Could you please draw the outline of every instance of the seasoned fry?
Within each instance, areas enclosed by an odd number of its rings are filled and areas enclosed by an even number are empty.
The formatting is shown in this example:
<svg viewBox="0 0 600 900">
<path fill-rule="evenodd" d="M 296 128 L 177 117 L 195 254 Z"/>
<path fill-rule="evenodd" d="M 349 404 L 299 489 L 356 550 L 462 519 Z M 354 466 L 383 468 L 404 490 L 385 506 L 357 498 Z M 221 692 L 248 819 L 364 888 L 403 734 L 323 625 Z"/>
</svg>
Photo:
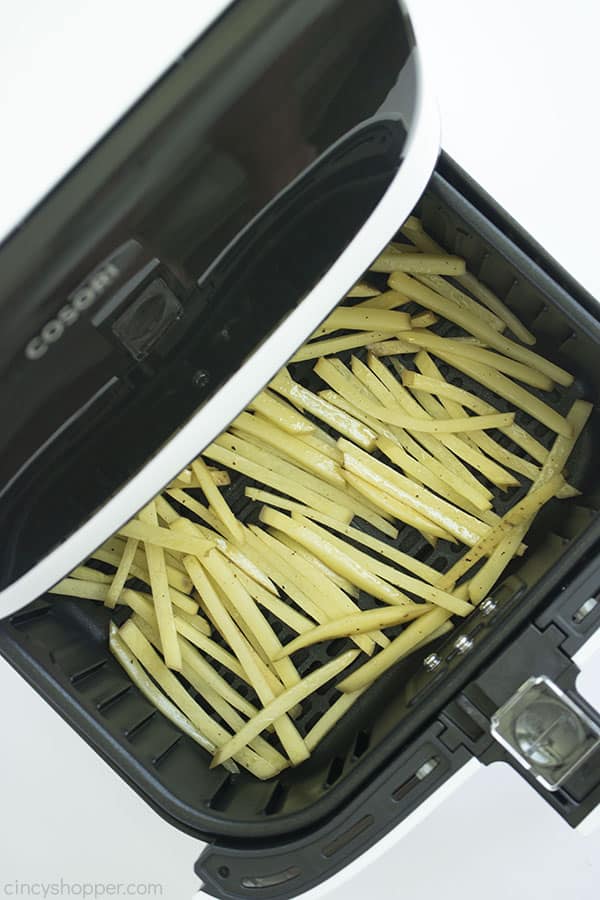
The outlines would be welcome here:
<svg viewBox="0 0 600 900">
<path fill-rule="evenodd" d="M 107 593 L 105 605 L 110 608 L 114 608 L 116 604 L 118 597 L 124 587 L 126 582 L 130 576 L 131 567 L 138 547 L 138 540 L 129 538 L 126 542 L 123 554 Z"/>
<path fill-rule="evenodd" d="M 168 668 L 180 671 L 182 662 L 180 649 L 176 630 L 164 555 L 162 546 L 145 540 L 144 545 L 148 568 L 150 583 L 156 614 L 157 622 L 163 648 L 165 662 Z M 144 540 L 142 535 L 146 533 L 152 536 L 157 532 L 167 531 L 157 525 L 156 503 L 152 502 L 139 512 L 140 522 L 129 522 L 129 526 L 140 526 L 137 537 Z M 136 537 L 130 533 L 127 537 Z"/>
<path fill-rule="evenodd" d="M 363 297 L 372 297 L 377 295 L 380 293 L 379 289 L 373 287 L 364 281 L 359 281 L 349 291 L 346 296 L 350 298 Z"/>
<path fill-rule="evenodd" d="M 359 331 L 347 335 L 321 340 L 309 342 L 299 349 L 290 360 L 291 363 L 332 355 L 349 349 L 353 349 L 368 345 L 373 342 L 384 340 L 386 333 L 378 331 Z"/>
<path fill-rule="evenodd" d="M 201 485 L 190 469 L 184 469 L 171 483 L 168 487 L 177 488 L 201 488 Z M 223 487 L 228 486 L 231 482 L 230 476 L 227 472 L 213 468 L 209 468 L 210 475 L 215 485 Z"/>
<path fill-rule="evenodd" d="M 517 317 L 493 292 L 470 272 L 466 272 L 458 277 L 458 281 L 475 297 L 502 319 L 518 340 L 530 345 L 535 344 L 535 337 L 520 321 Z M 435 253 L 445 251 L 424 231 L 421 221 L 417 218 L 411 215 L 402 228 L 402 233 L 423 252 Z"/>
<path fill-rule="evenodd" d="M 366 300 L 357 305 L 361 308 L 382 309 L 395 309 L 410 302 L 408 298 L 396 291 L 388 290 L 377 296 Z"/>
<path fill-rule="evenodd" d="M 208 467 L 202 459 L 199 457 L 192 462 L 192 470 L 199 482 L 206 499 L 213 510 L 237 544 L 243 544 L 244 536 L 242 529 L 223 496 L 212 480 Z"/>
<path fill-rule="evenodd" d="M 357 407 L 361 407 L 370 415 L 386 423 L 393 424 L 410 431 L 421 431 L 434 434 L 449 433 L 507 427 L 514 422 L 514 413 L 499 414 L 483 416 L 472 416 L 467 418 L 439 420 L 412 418 L 400 410 L 386 408 L 377 403 L 363 399 L 353 383 L 333 365 L 330 359 L 320 358 L 314 370 L 328 384 Z"/>
<path fill-rule="evenodd" d="M 481 320 L 469 312 L 449 303 L 437 293 L 409 276 L 402 273 L 396 272 L 391 275 L 388 282 L 391 288 L 404 293 L 416 302 L 453 322 L 491 347 L 510 357 L 533 367 L 547 376 L 552 380 L 564 386 L 571 386 L 574 377 L 558 366 L 528 348 L 514 342 L 500 334 Z"/>
<path fill-rule="evenodd" d="M 387 248 L 371 265 L 369 270 L 380 273 L 407 272 L 412 274 L 441 275 L 455 276 L 463 274 L 466 270 L 465 262 L 462 258 L 441 253 L 423 253 L 399 252 L 393 248 Z"/>
<path fill-rule="evenodd" d="M 350 597 L 357 598 L 359 594 L 359 590 L 349 581 L 336 573 L 318 558 L 304 547 L 285 534 L 279 532 L 275 535 L 279 541 L 287 546 L 290 550 L 304 558 L 306 561 L 319 570 L 331 581 L 347 593 Z M 273 534 L 273 531 L 268 532 Z"/>
<path fill-rule="evenodd" d="M 394 334 L 411 329 L 411 317 L 407 313 L 362 306 L 345 307 L 341 306 L 335 309 L 317 330 L 314 336 L 342 329 L 362 331 L 374 331 Z"/>
<path fill-rule="evenodd" d="M 344 480 L 341 474 L 340 466 L 332 461 L 329 457 L 271 424 L 247 413 L 243 413 L 232 422 L 232 427 L 243 434 L 253 435 L 263 442 L 283 453 L 294 462 L 333 485 L 344 487 Z"/>
<path fill-rule="evenodd" d="M 291 434 L 298 435 L 309 433 L 313 431 L 315 426 L 295 409 L 275 395 L 272 391 L 265 389 L 249 404 L 248 408 L 259 413 L 267 419 L 273 422 L 285 431 Z"/>
<path fill-rule="evenodd" d="M 544 390 L 551 390 L 553 386 L 552 380 L 534 369 L 502 354 L 455 339 L 443 337 L 424 330 L 412 330 L 403 336 L 403 343 L 408 344 L 414 344 L 418 347 L 437 353 L 437 351 L 452 353 L 458 356 L 465 357 L 469 360 L 489 367 L 534 387 Z"/>
<path fill-rule="evenodd" d="M 342 694 L 326 712 L 321 717 L 310 730 L 305 737 L 305 742 L 308 748 L 311 752 L 316 748 L 323 739 L 342 718 L 349 710 L 359 697 L 364 693 L 364 689 L 351 693 Z"/>
<path fill-rule="evenodd" d="M 114 535 L 112 538 L 92 553 L 90 558 L 107 563 L 117 568 L 123 553 L 126 541 Z M 170 559 L 165 553 L 167 576 L 171 587 L 177 589 L 180 596 L 187 595 L 192 589 L 192 583 L 186 573 L 181 571 L 175 567 L 175 560 Z M 143 549 L 139 548 L 134 555 L 134 561 L 130 568 L 130 575 L 149 584 L 149 577 L 145 555 Z M 193 604 L 192 598 L 188 598 L 188 604 Z M 195 611 L 190 608 L 190 612 Z"/>
<path fill-rule="evenodd" d="M 348 650 L 335 659 L 308 675 L 294 687 L 290 688 L 276 698 L 247 723 L 225 746 L 221 746 L 215 755 L 211 764 L 211 769 L 220 764 L 225 760 L 236 755 L 251 739 L 261 733 L 270 722 L 275 720 L 324 684 L 335 677 L 352 663 L 359 653 L 355 650 Z"/>
<path fill-rule="evenodd" d="M 205 574 L 198 560 L 191 556 L 186 556 L 184 562 L 192 580 L 212 618 L 218 625 L 220 632 L 227 641 L 240 662 L 263 704 L 268 704 L 275 696 L 261 668 L 257 663 L 258 658 L 232 618 L 225 608 L 214 588 Z M 287 716 L 283 715 L 272 723 L 292 763 L 296 765 L 308 756 L 308 750 L 292 722 Z M 219 555 L 219 551 L 215 549 L 210 552 L 204 562 L 213 563 L 215 557 Z"/>
<path fill-rule="evenodd" d="M 414 276 L 423 284 L 433 290 L 449 302 L 463 309 L 476 317 L 494 330 L 501 333 L 506 327 L 502 319 L 468 295 L 438 275 L 418 274 Z"/>
<path fill-rule="evenodd" d="M 212 549 L 212 544 L 199 536 L 174 532 L 147 520 L 140 521 L 132 520 L 120 528 L 118 533 L 124 537 L 142 541 L 148 546 L 152 546 L 162 549 L 169 549 L 181 553 L 186 553 L 202 557 Z"/>
</svg>

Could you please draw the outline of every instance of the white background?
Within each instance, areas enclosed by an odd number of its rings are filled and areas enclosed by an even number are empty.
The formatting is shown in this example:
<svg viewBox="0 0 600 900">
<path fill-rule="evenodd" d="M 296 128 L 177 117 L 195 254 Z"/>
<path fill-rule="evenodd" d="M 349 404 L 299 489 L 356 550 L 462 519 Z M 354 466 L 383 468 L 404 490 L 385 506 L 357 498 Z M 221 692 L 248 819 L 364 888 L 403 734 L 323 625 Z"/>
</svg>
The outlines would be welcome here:
<svg viewBox="0 0 600 900">
<path fill-rule="evenodd" d="M 415 0 L 417 22 L 442 112 L 444 147 L 594 294 L 600 295 L 596 215 L 600 200 L 597 88 L 600 78 L 597 37 L 600 20 L 595 0 L 505 0 L 494 5 L 475 0 Z M 0 122 L 0 235 L 14 225 L 52 178 L 61 173 L 180 50 L 201 26 L 210 0 L 172 0 L 167 4 L 108 2 L 23 0 L 0 7 Z M 191 867 L 201 847 L 163 822 L 1 661 L 0 684 L 4 712 L 0 757 L 0 894 L 10 881 L 161 882 L 168 900 L 190 897 L 196 884 Z M 380 898 L 444 896 L 445 900 L 509 900 L 513 898 L 597 900 L 600 875 L 600 832 L 586 838 L 569 830 L 515 775 L 500 766 L 480 773 L 377 863 L 328 895 L 334 900 L 357 900 L 370 892 Z M 599 703 L 600 666 L 588 674 L 586 690 Z"/>
</svg>

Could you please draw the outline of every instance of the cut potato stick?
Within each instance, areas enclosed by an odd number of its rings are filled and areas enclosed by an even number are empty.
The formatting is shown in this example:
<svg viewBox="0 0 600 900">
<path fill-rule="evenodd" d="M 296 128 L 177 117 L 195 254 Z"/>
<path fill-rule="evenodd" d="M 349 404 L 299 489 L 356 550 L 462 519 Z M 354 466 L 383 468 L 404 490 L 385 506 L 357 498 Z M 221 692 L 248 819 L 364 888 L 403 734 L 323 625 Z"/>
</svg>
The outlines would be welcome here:
<svg viewBox="0 0 600 900">
<path fill-rule="evenodd" d="M 252 719 L 225 745 L 220 747 L 215 755 L 211 764 L 211 768 L 221 764 L 225 760 L 233 757 L 255 737 L 261 733 L 270 722 L 275 722 L 291 708 L 319 689 L 323 685 L 334 678 L 354 661 L 359 653 L 355 650 L 349 650 L 305 677 L 300 683 L 284 692 L 266 706 Z"/>
<path fill-rule="evenodd" d="M 518 340 L 530 345 L 535 344 L 535 338 L 510 309 L 485 285 L 470 272 L 466 272 L 458 277 L 459 283 L 475 297 L 502 319 Z M 425 232 L 419 219 L 411 216 L 402 228 L 402 233 L 422 251 L 431 253 L 444 252 L 443 248 L 439 245 Z"/>
<path fill-rule="evenodd" d="M 189 530 L 189 525 L 193 525 L 193 530 L 199 531 L 207 539 L 213 541 L 216 547 L 232 562 L 254 580 L 276 596 L 278 592 L 276 587 L 264 572 L 251 561 L 246 554 L 237 547 L 233 545 L 222 535 L 187 520 L 182 520 L 189 524 L 184 525 Z M 207 508 L 197 500 L 181 490 L 175 489 L 167 492 L 172 498 L 208 523 L 212 529 L 219 529 L 219 522 Z M 158 497 L 156 503 L 160 503 Z"/>
<path fill-rule="evenodd" d="M 532 524 L 534 514 L 517 526 L 499 542 L 487 561 L 471 580 L 470 587 L 470 595 L 474 604 L 482 601 L 496 583 L 515 554 L 518 547 Z M 534 495 L 536 491 L 552 482 L 563 470 L 575 444 L 587 422 L 592 410 L 591 404 L 581 400 L 576 400 L 566 418 L 572 429 L 572 434 L 569 439 L 559 435 L 555 440 L 547 459 L 531 489 L 528 496 Z M 557 490 L 556 496 L 561 497 L 561 490 Z"/>
<path fill-rule="evenodd" d="M 382 510 L 391 514 L 399 521 L 414 528 L 423 534 L 428 540 L 439 538 L 455 542 L 454 536 L 409 505 L 382 490 L 376 485 L 348 470 L 345 476 L 348 482 L 352 486 L 362 495 L 376 503 Z"/>
<path fill-rule="evenodd" d="M 461 257 L 444 254 L 399 252 L 393 248 L 388 248 L 382 253 L 377 258 L 369 267 L 371 271 L 382 273 L 389 273 L 397 271 L 415 274 L 420 273 L 431 275 L 443 275 L 454 276 L 462 274 L 466 271 L 465 261 Z"/>
<path fill-rule="evenodd" d="M 309 563 L 322 572 L 322 574 L 353 598 L 357 598 L 360 592 L 351 582 L 339 575 L 313 554 L 304 547 L 282 532 L 278 532 L 275 536 L 280 542 L 284 544 L 293 552 L 301 556 Z"/>
<path fill-rule="evenodd" d="M 119 635 L 128 648 L 167 695 L 200 732 L 206 735 L 216 747 L 227 745 L 231 736 L 229 732 L 213 720 L 191 696 L 185 688 L 165 665 L 156 651 L 135 622 L 130 620 L 119 630 Z M 274 770 L 272 765 L 264 761 L 253 751 L 244 746 L 245 752 L 235 754 L 241 764 L 246 767 L 260 772 L 260 778 L 269 777 Z"/>
<path fill-rule="evenodd" d="M 365 688 L 400 659 L 411 651 L 433 632 L 445 623 L 451 614 L 445 609 L 437 608 L 428 612 L 411 623 L 384 649 L 337 685 L 338 689 L 344 693 L 352 693 Z"/>
<path fill-rule="evenodd" d="M 396 309 L 397 307 L 405 305 L 410 302 L 408 298 L 396 291 L 388 290 L 378 295 L 366 300 L 358 304 L 359 308 L 384 309 Z"/>
<path fill-rule="evenodd" d="M 84 581 L 96 582 L 105 585 L 110 585 L 113 576 L 90 567 L 83 565 L 77 567 L 70 572 L 68 577 Z"/>
<path fill-rule="evenodd" d="M 344 488 L 344 480 L 341 474 L 340 467 L 327 456 L 277 427 L 248 413 L 243 413 L 232 422 L 232 427 L 243 434 L 248 434 L 252 435 L 281 452 L 292 461 L 331 484 Z"/>
<path fill-rule="evenodd" d="M 369 482 L 391 496 L 412 508 L 464 543 L 473 544 L 488 531 L 489 527 L 474 517 L 448 503 L 425 488 L 415 486 L 413 482 L 383 463 L 370 457 L 358 448 L 340 438 L 340 446 L 344 453 L 344 466 L 350 472 Z"/>
<path fill-rule="evenodd" d="M 226 609 L 197 559 L 191 556 L 184 557 L 184 563 L 213 621 L 218 623 L 219 630 L 240 662 L 257 694 L 263 704 L 268 704 L 275 696 L 269 683 L 266 679 L 261 666 L 257 663 L 258 657 Z M 294 766 L 308 757 L 308 750 L 289 717 L 284 715 L 276 720 L 271 720 L 289 758 Z M 218 556 L 219 550 L 213 550 L 208 556 Z M 206 558 L 203 562 L 211 564 L 214 560 Z"/>
<path fill-rule="evenodd" d="M 202 490 L 209 505 L 231 535 L 235 543 L 242 544 L 244 539 L 244 533 L 222 494 L 212 480 L 208 467 L 203 459 L 199 457 L 192 462 L 192 470 L 199 482 Z"/>
<path fill-rule="evenodd" d="M 119 634 L 119 630 L 115 624 L 111 622 L 109 628 L 109 647 L 112 653 L 133 683 L 148 701 L 166 718 L 179 729 L 211 754 L 215 753 L 216 745 L 184 715 L 178 707 L 160 690 Z M 229 771 L 236 772 L 240 770 L 230 761 Z"/>
<path fill-rule="evenodd" d="M 443 607 L 460 616 L 468 615 L 472 611 L 472 607 L 466 602 L 437 589 L 434 585 L 411 576 L 386 563 L 375 560 L 367 554 L 328 532 L 311 520 L 305 518 L 297 513 L 292 513 L 292 518 L 300 524 L 312 530 L 324 542 L 332 543 L 341 553 L 350 557 L 359 565 L 378 576 L 428 602 Z M 441 578 L 438 572 L 437 582 Z"/>
<path fill-rule="evenodd" d="M 455 339 L 443 337 L 424 330 L 412 330 L 403 337 L 403 343 L 414 344 L 435 353 L 439 350 L 464 357 L 473 362 L 480 363 L 534 387 L 544 390 L 552 390 L 553 384 L 551 379 L 528 366 L 502 354 Z"/>
<path fill-rule="evenodd" d="M 262 606 L 287 625 L 293 631 L 299 634 L 314 627 L 314 623 L 295 609 L 287 602 L 275 597 L 251 579 L 241 570 L 236 570 L 235 574 L 253 598 Z"/>
<path fill-rule="evenodd" d="M 438 317 L 433 313 L 429 311 L 425 311 L 411 318 L 411 327 L 414 329 L 426 329 L 435 324 L 439 321 Z"/>
<path fill-rule="evenodd" d="M 252 597 L 232 571 L 230 562 L 217 552 L 210 555 L 204 564 L 206 569 L 227 596 L 229 604 L 235 609 L 237 622 L 240 618 L 244 624 L 244 632 L 247 638 L 250 631 L 254 634 L 268 659 L 273 660 L 277 655 L 282 646 L 270 624 Z M 277 662 L 274 666 L 277 675 L 286 687 L 294 686 L 301 678 L 293 665 L 282 665 Z"/>
<path fill-rule="evenodd" d="M 320 743 L 333 728 L 343 717 L 364 692 L 364 690 L 360 690 L 351 694 L 342 694 L 333 704 L 318 720 L 305 736 L 305 742 L 311 753 Z"/>
<path fill-rule="evenodd" d="M 379 578 L 351 557 L 341 551 L 332 541 L 323 539 L 310 527 L 308 520 L 294 520 L 273 509 L 264 506 L 259 516 L 262 522 L 288 534 L 325 562 L 333 569 L 373 596 L 388 603 L 406 605 L 407 601 L 396 588 Z"/>
<path fill-rule="evenodd" d="M 502 431 L 535 460 L 543 463 L 548 455 L 548 451 L 543 446 L 540 442 L 515 422 L 507 428 L 499 429 Z M 392 364 L 401 379 L 405 369 L 394 359 Z M 479 470 L 477 463 L 471 462 L 466 455 L 469 449 L 467 444 L 467 450 L 462 451 L 466 461 L 468 461 Z M 452 365 L 459 370 L 460 363 L 458 357 Z M 491 404 L 487 406 L 491 410 L 495 409 Z M 482 457 L 483 453 L 478 455 Z"/>
<path fill-rule="evenodd" d="M 361 306 L 353 306 L 351 307 L 337 307 L 316 331 L 314 336 L 337 330 L 373 331 L 396 334 L 411 328 L 411 317 L 407 313 Z"/>
<path fill-rule="evenodd" d="M 295 409 L 275 395 L 272 391 L 265 389 L 249 404 L 248 408 L 259 413 L 267 419 L 273 422 L 285 431 L 291 434 L 298 435 L 308 433 L 314 430 L 314 425 Z"/>
<path fill-rule="evenodd" d="M 570 437 L 570 427 L 564 418 L 541 400 L 497 371 L 479 365 L 461 361 L 459 368 L 471 370 L 475 378 L 544 424 L 552 430 L 566 437 Z M 477 413 L 492 408 L 489 404 L 462 388 L 415 373 L 404 370 L 403 377 L 404 386 L 446 397 Z M 443 354 L 453 366 L 456 358 L 449 354 Z"/>
<path fill-rule="evenodd" d="M 313 370 L 329 385 L 356 406 L 362 408 L 371 416 L 381 421 L 412 431 L 421 431 L 434 434 L 450 433 L 508 427 L 514 420 L 514 413 L 480 416 L 472 416 L 467 418 L 439 420 L 414 418 L 407 415 L 399 409 L 388 409 L 377 403 L 365 400 L 352 382 L 333 365 L 330 359 L 320 358 Z"/>
<path fill-rule="evenodd" d="M 365 332 L 359 331 L 351 334 L 310 342 L 300 348 L 291 359 L 290 364 L 302 361 L 330 355 L 365 346 L 371 343 L 384 340 L 385 333 L 378 331 L 369 331 Z"/>
<path fill-rule="evenodd" d="M 392 535 L 396 532 L 381 516 L 372 512 L 371 508 L 359 500 L 355 499 L 350 500 L 347 492 L 327 483 L 320 478 L 300 468 L 282 457 L 278 451 L 261 444 L 249 434 L 245 439 L 224 432 L 215 442 L 228 450 L 264 467 L 290 482 L 295 482 L 305 490 L 323 497 L 328 505 L 327 509 L 321 503 L 321 510 L 333 515 L 332 509 L 340 510 L 337 516 L 340 520 L 349 521 L 356 514 L 383 532 Z M 285 493 L 292 493 L 288 487 Z M 310 505 L 316 505 L 312 500 Z"/>
<path fill-rule="evenodd" d="M 449 302 L 472 314 L 497 332 L 503 332 L 506 326 L 502 319 L 468 295 L 438 275 L 417 274 L 415 276 L 420 282 L 433 290 Z"/>
<path fill-rule="evenodd" d="M 180 671 L 182 663 L 169 587 L 164 554 L 162 546 L 149 542 L 141 536 L 145 533 L 153 535 L 157 532 L 171 533 L 157 525 L 157 515 L 154 501 L 139 511 L 140 522 L 129 522 L 129 526 L 140 526 L 137 538 L 144 540 L 144 546 L 147 562 L 151 590 L 154 602 L 158 627 L 162 645 L 165 662 L 168 668 Z M 137 537 L 130 533 L 127 537 Z"/>
<path fill-rule="evenodd" d="M 571 386 L 574 377 L 558 366 L 528 348 L 516 343 L 500 334 L 468 311 L 451 304 L 434 291 L 404 273 L 395 272 L 391 275 L 388 283 L 391 288 L 406 294 L 412 300 L 455 323 L 471 334 L 479 338 L 492 348 L 512 358 L 529 365 L 546 375 L 552 380 L 564 386 Z"/>
<path fill-rule="evenodd" d="M 117 568 L 123 553 L 126 541 L 114 535 L 112 538 L 92 553 L 90 557 L 109 564 Z M 187 574 L 175 568 L 168 560 L 166 566 L 169 583 L 171 587 L 176 588 L 181 595 L 187 595 L 192 589 L 192 584 Z M 136 552 L 130 570 L 131 577 L 135 577 L 148 583 L 149 578 L 144 550 L 140 548 Z M 188 598 L 190 605 L 192 600 Z"/>
<path fill-rule="evenodd" d="M 305 443 L 318 450 L 338 464 L 342 463 L 342 455 L 337 447 L 336 440 L 320 428 L 311 434 L 302 435 L 300 439 Z"/>
<path fill-rule="evenodd" d="M 414 345 L 401 339 L 392 339 L 378 342 L 367 345 L 368 349 L 374 356 L 378 357 L 393 356 L 403 354 L 411 354 L 417 352 Z"/>
<path fill-rule="evenodd" d="M 382 556 L 431 584 L 439 578 L 439 572 L 411 555 L 403 552 L 389 545 L 383 541 L 349 525 L 345 525 L 317 511 L 303 505 L 255 488 L 247 487 L 245 492 L 248 497 L 262 503 L 299 513 L 306 518 L 311 519 L 325 525 L 341 534 L 374 550 Z"/>
<path fill-rule="evenodd" d="M 328 622 L 324 625 L 319 625 L 293 639 L 280 650 L 280 656 L 291 656 L 303 648 L 326 641 L 330 641 L 336 638 L 351 637 L 356 634 L 363 634 L 376 628 L 390 628 L 395 625 L 401 625 L 423 615 L 434 607 L 428 603 L 415 603 L 414 607 L 388 606 L 381 609 L 371 609 L 338 619 L 333 622 Z"/>
<path fill-rule="evenodd" d="M 193 474 L 190 469 L 185 469 L 170 483 L 169 487 L 178 488 L 202 488 L 198 480 Z M 210 475 L 215 485 L 223 487 L 229 485 L 231 481 L 229 474 L 225 471 L 209 468 Z"/>
<path fill-rule="evenodd" d="M 304 585 L 310 589 L 311 596 L 319 599 L 314 601 L 319 608 L 326 613 L 327 620 L 334 619 L 357 613 L 360 608 L 334 584 L 320 573 L 316 573 L 313 567 L 302 557 L 293 551 L 279 540 L 279 532 L 289 533 L 275 527 L 275 536 L 256 527 L 251 525 L 252 530 L 258 539 L 267 544 L 274 552 L 278 553 L 284 564 L 295 570 Z M 369 656 L 374 652 L 374 642 L 386 647 L 389 641 L 380 631 L 376 630 L 370 634 L 354 638 L 357 646 Z M 273 509 L 275 516 L 280 515 Z M 263 511 L 269 509 L 264 506 L 261 516 Z"/>
<path fill-rule="evenodd" d="M 110 608 L 114 608 L 116 604 L 118 597 L 124 587 L 126 582 L 130 576 L 131 568 L 138 546 L 138 540 L 129 538 L 126 542 L 121 559 L 107 593 L 105 605 Z"/>
<path fill-rule="evenodd" d="M 136 521 L 132 520 L 120 528 L 118 532 L 122 537 L 138 539 L 148 546 L 154 546 L 162 550 L 168 549 L 201 557 L 211 550 L 214 545 L 198 535 L 174 532 L 147 520 Z"/>
<path fill-rule="evenodd" d="M 380 294 L 380 290 L 370 285 L 365 281 L 359 281 L 354 285 L 346 295 L 348 298 L 372 297 Z"/>
<path fill-rule="evenodd" d="M 232 469 L 288 495 L 307 502 L 315 508 L 343 521 L 349 522 L 353 515 L 351 510 L 329 501 L 321 495 L 297 482 L 291 481 L 289 477 L 280 475 L 268 468 L 243 457 L 236 452 L 214 443 L 204 450 L 204 455 Z"/>
<path fill-rule="evenodd" d="M 370 451 L 374 448 L 377 436 L 360 422 L 325 401 L 320 397 L 292 380 L 287 370 L 283 368 L 271 383 L 272 388 L 297 403 L 310 413 L 365 449 Z"/>
<path fill-rule="evenodd" d="M 476 486 L 480 484 L 463 463 L 467 463 L 495 484 L 502 487 L 511 476 L 499 466 L 479 451 L 469 446 L 460 435 L 440 435 L 436 438 L 430 435 L 418 433 L 413 437 L 443 465 L 450 471 Z M 394 376 L 390 370 L 377 358 L 370 354 L 367 359 L 369 367 L 386 386 L 403 409 L 413 416 L 429 418 L 428 414 Z M 394 359 L 392 363 L 397 373 L 402 376 L 403 367 Z M 513 425 L 510 430 L 516 430 L 518 426 Z"/>
</svg>

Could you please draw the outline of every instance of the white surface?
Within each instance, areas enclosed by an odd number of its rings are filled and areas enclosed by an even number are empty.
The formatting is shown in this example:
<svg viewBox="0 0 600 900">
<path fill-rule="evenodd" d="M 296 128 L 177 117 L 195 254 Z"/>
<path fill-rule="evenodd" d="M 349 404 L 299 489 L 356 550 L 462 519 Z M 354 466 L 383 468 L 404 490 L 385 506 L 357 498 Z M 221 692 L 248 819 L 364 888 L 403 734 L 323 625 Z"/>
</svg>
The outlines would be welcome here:
<svg viewBox="0 0 600 900">
<path fill-rule="evenodd" d="M 592 291 L 600 294 L 594 224 L 587 212 L 600 207 L 600 176 L 597 170 L 598 128 L 595 88 L 600 76 L 596 39 L 600 20 L 594 0 L 572 0 L 568 5 L 552 0 L 505 0 L 500 5 L 471 0 L 415 0 L 442 111 L 445 148 Z M 189 897 L 195 884 L 191 866 L 199 850 L 197 843 L 161 822 L 5 664 L 0 663 L 0 689 L 4 702 L 0 768 L 0 895 L 10 881 L 161 882 L 169 900 Z M 523 896 L 538 900 L 597 900 L 600 875 L 600 834 L 585 838 L 569 830 L 515 774 L 499 766 L 478 773 L 462 790 L 369 869 L 327 895 L 334 900 L 358 900 L 369 893 L 381 899 L 443 896 L 445 900 L 522 900 Z M 135 51 L 142 16 L 130 12 L 137 4 L 94 4 L 96 20 L 87 46 L 72 45 L 72 66 L 64 79 L 64 93 L 50 105 L 31 95 L 27 113 L 39 116 L 40 144 L 29 149 L 33 158 L 59 139 L 53 132 L 58 103 L 71 103 L 84 79 L 86 59 L 102 62 L 106 104 L 120 80 L 110 73 L 145 72 L 143 59 Z M 74 15 L 82 15 L 83 2 L 39 3 L 23 0 L 18 4 L 2 4 L 0 107 L 16 101 L 18 84 L 6 59 L 12 52 L 10 16 L 18 15 L 25 30 L 46 34 L 39 24 L 43 15 L 54 30 L 69 33 Z M 187 43 L 188 29 L 203 5 L 193 0 L 173 0 L 167 5 L 145 5 L 144 44 L 167 58 Z M 57 63 L 41 36 L 29 63 L 41 72 Z M 12 173 L 2 170 L 2 207 Z M 598 665 L 589 677 L 596 688 L 600 680 Z M 13 169 L 24 165 L 26 154 L 13 158 Z"/>
</svg>

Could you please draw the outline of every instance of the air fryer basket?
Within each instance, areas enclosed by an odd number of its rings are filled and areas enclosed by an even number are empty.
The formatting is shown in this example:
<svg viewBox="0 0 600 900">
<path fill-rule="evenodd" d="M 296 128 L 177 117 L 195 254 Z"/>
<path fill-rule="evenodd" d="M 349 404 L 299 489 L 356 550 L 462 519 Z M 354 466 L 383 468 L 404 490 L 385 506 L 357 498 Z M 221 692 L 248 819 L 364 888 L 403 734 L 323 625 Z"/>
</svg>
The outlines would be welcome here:
<svg viewBox="0 0 600 900">
<path fill-rule="evenodd" d="M 108 621 L 114 613 L 92 602 L 43 596 L 0 625 L 0 651 L 72 726 L 161 814 L 179 828 L 197 836 L 229 842 L 282 840 L 285 835 L 305 833 L 352 801 L 364 785 L 377 777 L 385 764 L 422 734 L 429 734 L 437 715 L 482 665 L 539 612 L 558 584 L 568 584 L 569 574 L 600 537 L 600 488 L 593 466 L 599 440 L 600 416 L 596 410 L 569 464 L 569 480 L 582 491 L 578 498 L 549 504 L 528 537 L 529 550 L 524 559 L 513 564 L 494 594 L 500 612 L 487 620 L 479 609 L 464 623 L 473 638 L 473 650 L 463 657 L 452 656 L 442 673 L 427 671 L 422 658 L 433 649 L 431 645 L 399 664 L 362 697 L 306 763 L 264 783 L 245 773 L 231 775 L 222 769 L 210 770 L 208 755 L 155 711 L 133 686 L 107 650 Z M 538 337 L 538 350 L 577 375 L 571 390 L 556 389 L 549 400 L 563 413 L 579 395 L 595 401 L 600 394 L 600 327 L 593 314 L 592 301 L 469 182 L 444 155 L 417 209 L 428 232 L 449 251 L 466 257 L 470 269 L 507 302 Z M 411 529 L 402 529 L 395 545 L 442 570 L 450 566 L 460 549 L 441 542 L 434 551 Z M 342 646 L 337 642 L 308 649 L 294 658 L 302 675 L 328 658 Z M 327 687 L 308 701 L 298 725 L 301 732 L 310 727 L 335 696 Z M 241 518 L 252 521 L 259 509 L 244 497 L 245 478 L 233 481 L 227 498 Z M 521 413 L 518 420 L 548 446 L 554 435 Z M 500 513 L 527 489 L 527 482 L 494 504 Z M 453 381 L 486 396 L 481 386 L 472 384 L 466 376 L 448 373 Z M 320 387 L 308 364 L 300 364 L 294 374 Z M 440 656 L 448 656 L 453 636 L 441 640 Z M 289 638 L 282 623 L 275 623 L 283 639 Z"/>
</svg>

